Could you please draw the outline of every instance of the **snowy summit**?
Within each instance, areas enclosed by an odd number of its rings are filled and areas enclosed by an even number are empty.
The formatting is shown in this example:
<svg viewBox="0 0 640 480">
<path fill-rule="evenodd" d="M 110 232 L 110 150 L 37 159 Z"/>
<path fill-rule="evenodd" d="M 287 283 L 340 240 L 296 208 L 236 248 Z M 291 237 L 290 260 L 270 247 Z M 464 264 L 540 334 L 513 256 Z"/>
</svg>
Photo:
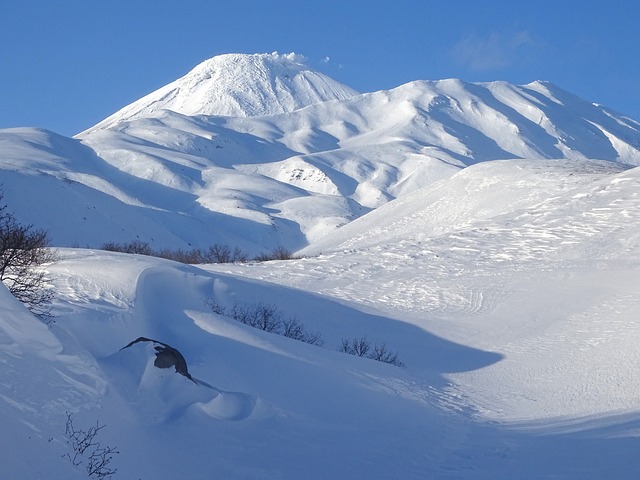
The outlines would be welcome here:
<svg viewBox="0 0 640 480">
<path fill-rule="evenodd" d="M 287 113 L 312 104 L 330 100 L 342 100 L 357 95 L 356 91 L 328 77 L 305 66 L 303 57 L 294 53 L 282 54 L 275 52 L 270 54 L 227 54 L 214 57 L 199 64 L 183 77 L 155 91 L 118 111 L 87 131 L 102 128 L 107 128 L 117 123 L 143 117 L 164 109 L 187 115 L 216 115 L 244 117 Z"/>
</svg>

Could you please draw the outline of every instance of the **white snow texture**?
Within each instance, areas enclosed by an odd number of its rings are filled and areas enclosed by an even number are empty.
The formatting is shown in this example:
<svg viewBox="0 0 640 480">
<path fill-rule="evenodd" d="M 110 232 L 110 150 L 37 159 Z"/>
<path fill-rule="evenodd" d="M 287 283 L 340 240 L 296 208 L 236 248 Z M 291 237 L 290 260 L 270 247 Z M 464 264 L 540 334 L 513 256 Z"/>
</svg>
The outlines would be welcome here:
<svg viewBox="0 0 640 480">
<path fill-rule="evenodd" d="M 214 56 L 181 78 L 130 105 L 72 139 L 38 128 L 0 129 L 0 178 L 5 202 L 20 221 L 49 231 L 59 259 L 43 268 L 55 294 L 50 322 L 36 318 L 0 284 L 0 460 L 3 479 L 87 479 L 86 459 L 73 466 L 64 425 L 70 413 L 77 428 L 105 425 L 96 437 L 102 446 L 116 447 L 113 478 L 200 479 L 542 479 L 635 478 L 640 470 L 637 448 L 640 431 L 640 171 L 640 123 L 583 100 L 545 81 L 516 86 L 503 82 L 417 81 L 386 91 L 361 94 L 305 66 L 299 54 L 271 54 Z M 102 251 L 103 243 L 139 240 L 153 247 L 188 250 L 221 243 L 254 255 L 283 246 L 299 255 L 291 260 L 189 266 L 153 257 Z M 248 326 L 232 318 L 234 310 L 271 306 L 285 319 L 297 318 L 307 332 L 321 333 L 323 345 L 313 345 Z M 182 352 L 194 381 L 170 368 L 156 368 L 154 343 L 142 342 L 120 350 L 138 336 L 159 340 Z M 342 341 L 362 338 L 397 353 L 404 367 L 339 352 Z"/>
</svg>

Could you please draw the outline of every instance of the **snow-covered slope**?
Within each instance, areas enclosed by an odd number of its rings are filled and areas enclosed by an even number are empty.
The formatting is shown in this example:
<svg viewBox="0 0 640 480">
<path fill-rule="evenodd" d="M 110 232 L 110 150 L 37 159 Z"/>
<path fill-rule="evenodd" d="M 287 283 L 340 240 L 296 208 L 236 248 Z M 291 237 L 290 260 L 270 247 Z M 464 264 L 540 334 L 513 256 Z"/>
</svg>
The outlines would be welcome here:
<svg viewBox="0 0 640 480">
<path fill-rule="evenodd" d="M 606 176 L 628 171 L 631 176 L 636 170 L 624 165 L 602 161 L 567 160 L 516 159 L 481 163 L 464 169 L 452 176 L 387 204 L 341 228 L 332 235 L 319 240 L 300 252 L 307 256 L 353 249 L 376 248 L 402 242 L 408 238 L 427 244 L 463 230 L 479 230 L 481 224 L 514 212 L 522 213 L 521 219 L 529 223 L 534 219 L 533 212 L 540 210 L 539 204 L 549 209 L 560 208 L 563 202 L 577 201 L 584 202 L 584 197 L 592 195 L 575 192 Z M 622 211 L 608 209 L 602 210 L 610 216 L 621 214 L 627 216 L 628 205 L 621 198 L 617 204 Z M 577 210 L 579 216 L 584 214 L 582 204 Z M 626 190 L 632 196 L 633 188 Z M 510 225 L 516 220 L 506 220 Z"/>
<path fill-rule="evenodd" d="M 169 89 L 190 107 L 170 106 L 177 111 L 162 110 L 116 117 L 72 139 L 36 129 L 15 129 L 0 131 L 0 164 L 6 199 L 23 221 L 47 228 L 56 244 L 97 247 L 106 242 L 146 241 L 156 248 L 205 248 L 215 243 L 237 246 L 251 254 L 282 246 L 294 251 L 335 233 L 338 228 L 389 202 L 453 175 L 469 165 L 497 159 L 595 159 L 630 165 L 640 165 L 640 126 L 635 121 L 578 98 L 544 81 L 518 87 L 502 82 L 472 84 L 454 80 L 412 82 L 391 90 L 358 95 L 339 86 L 322 89 L 309 78 L 324 78 L 283 55 L 228 55 L 208 60 Z M 244 106 L 262 105 L 266 111 L 286 113 L 246 117 L 249 111 L 231 116 L 192 115 L 200 105 L 208 114 L 231 105 L 232 91 L 243 92 L 248 89 L 254 94 L 241 102 Z M 39 201 L 35 191 L 52 192 L 45 202 Z M 287 76 L 297 90 L 282 90 Z M 327 94 L 313 97 L 310 92 L 323 91 Z"/>
<path fill-rule="evenodd" d="M 69 412 L 77 429 L 104 423 L 98 441 L 119 450 L 112 463 L 122 478 L 301 478 L 424 479 L 564 478 L 569 479 L 632 478 L 640 467 L 637 450 L 640 421 L 640 391 L 637 373 L 640 246 L 640 172 L 610 162 L 574 160 L 512 160 L 481 163 L 385 206 L 344 228 L 336 242 L 316 247 L 324 255 L 264 264 L 187 266 L 149 257 L 61 248 L 59 262 L 46 266 L 56 295 L 53 323 L 47 328 L 0 288 L 0 406 L 3 473 L 10 478 L 83 478 L 83 465 L 75 468 L 68 462 L 65 421 Z M 234 307 L 260 304 L 274 305 L 286 317 L 295 316 L 307 330 L 321 333 L 325 345 L 319 347 L 250 328 L 229 318 Z M 364 336 L 397 352 L 406 369 L 337 352 L 341 340 Z M 170 369 L 156 369 L 152 345 L 123 346 L 142 336 L 167 343 L 182 352 L 196 383 Z"/>
<path fill-rule="evenodd" d="M 438 185 L 436 199 L 429 188 L 395 201 L 344 228 L 339 238 L 308 249 L 324 255 L 278 265 L 228 266 L 214 269 L 311 291 L 396 318 L 450 341 L 500 355 L 500 359 L 486 367 L 448 373 L 451 386 L 445 389 L 454 409 L 501 426 L 498 444 L 484 438 L 486 451 L 460 455 L 449 476 L 442 473 L 434 478 L 596 478 L 610 474 L 625 477 L 627 465 L 636 462 L 632 446 L 637 439 L 640 416 L 640 392 L 637 381 L 637 343 L 640 333 L 636 319 L 640 310 L 640 297 L 635 286 L 640 279 L 639 176 L 638 168 L 626 170 L 601 162 L 499 161 L 473 166 Z M 424 349 L 404 357 L 408 365 L 433 365 L 453 357 Z M 508 439 L 510 431 L 522 436 L 512 444 Z M 474 470 L 462 472 L 469 457 Z M 466 440 L 473 444 L 474 432 Z"/>
<path fill-rule="evenodd" d="M 153 92 L 118 111 L 87 131 L 111 127 L 121 122 L 151 116 L 163 109 L 169 110 L 191 116 L 198 115 L 217 115 L 241 117 L 267 115 L 290 112 L 308 105 L 335 99 L 341 100 L 356 95 L 356 91 L 321 73 L 311 70 L 302 63 L 303 58 L 293 53 L 281 55 L 275 52 L 270 54 L 227 54 L 214 57 L 203 62 L 179 79 Z"/>
<path fill-rule="evenodd" d="M 640 250 L 640 169 L 640 124 L 542 81 L 519 87 L 502 82 L 474 84 L 453 80 L 412 82 L 391 90 L 358 95 L 291 64 L 292 58 L 273 56 L 228 56 L 246 64 L 228 87 L 257 86 L 233 94 L 208 81 L 228 74 L 214 68 L 222 59 L 212 59 L 167 90 L 163 110 L 152 111 L 157 97 L 73 139 L 35 128 L 0 130 L 0 177 L 5 201 L 21 222 L 48 229 L 56 246 L 96 247 L 105 242 L 147 241 L 155 247 L 186 248 L 222 243 L 255 253 L 281 244 L 306 255 L 290 261 L 189 266 L 155 258 L 78 248 L 59 248 L 59 261 L 43 267 L 56 296 L 48 326 L 33 316 L 0 285 L 0 461 L 2 478 L 86 479 L 87 455 L 75 456 L 67 433 L 71 417 L 76 431 L 101 425 L 97 442 L 118 449 L 110 465 L 118 478 L 326 479 L 331 478 L 403 479 L 632 478 L 639 472 L 640 384 L 638 373 Z M 233 319 L 234 312 L 265 306 L 323 336 L 323 345 L 313 345 L 252 328 Z M 405 369 L 339 352 L 344 340 L 363 339 L 396 352 Z M 189 377 L 159 356 L 158 345 L 171 346 L 188 365 Z M 200 107 L 243 108 L 230 116 L 192 115 Z"/>
</svg>

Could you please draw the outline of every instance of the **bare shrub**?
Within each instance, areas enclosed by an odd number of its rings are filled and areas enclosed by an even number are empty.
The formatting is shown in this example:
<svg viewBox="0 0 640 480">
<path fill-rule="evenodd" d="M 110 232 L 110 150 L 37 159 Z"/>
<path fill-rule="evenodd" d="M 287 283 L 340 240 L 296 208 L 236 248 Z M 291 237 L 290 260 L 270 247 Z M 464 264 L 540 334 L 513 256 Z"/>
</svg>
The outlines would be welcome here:
<svg viewBox="0 0 640 480">
<path fill-rule="evenodd" d="M 50 316 L 53 293 L 47 286 L 47 280 L 42 266 L 56 260 L 56 252 L 49 247 L 49 238 L 46 231 L 39 229 L 35 229 L 30 225 L 22 225 L 18 223 L 14 215 L 7 210 L 7 206 L 2 203 L 4 195 L 0 190 L 0 279 L 14 296 L 23 303 L 35 314 L 42 317 Z"/>
<path fill-rule="evenodd" d="M 227 314 L 226 308 L 222 305 L 219 304 L 219 303 L 212 299 L 209 299 L 205 301 L 206 306 L 208 306 L 213 313 L 220 315 L 226 316 Z"/>
<path fill-rule="evenodd" d="M 273 333 L 280 333 L 282 325 L 281 315 L 275 306 L 261 302 L 253 306 L 245 306 L 235 303 L 231 312 L 232 318 L 252 327 Z"/>
<path fill-rule="evenodd" d="M 354 338 L 351 340 L 343 339 L 341 344 L 340 351 L 349 354 L 362 357 L 366 356 L 369 351 L 371 347 L 371 343 L 367 340 L 366 336 L 359 338 Z"/>
<path fill-rule="evenodd" d="M 300 321 L 294 316 L 282 321 L 282 335 L 289 338 L 318 346 L 322 346 L 324 343 L 319 332 L 308 332 Z"/>
<path fill-rule="evenodd" d="M 324 343 L 319 332 L 308 332 L 302 323 L 294 316 L 284 319 L 283 315 L 275 305 L 269 304 L 262 302 L 252 305 L 244 305 L 237 303 L 234 304 L 230 311 L 213 300 L 208 300 L 207 303 L 212 312 L 221 315 L 228 315 L 233 319 L 249 326 L 280 335 L 317 346 L 322 346 Z"/>
<path fill-rule="evenodd" d="M 365 357 L 374 360 L 394 365 L 400 367 L 405 367 L 406 365 L 398 359 L 398 354 L 390 350 L 384 343 L 378 344 L 373 344 L 365 337 L 349 339 L 343 339 L 339 348 L 339 351 L 356 356 Z"/>
<path fill-rule="evenodd" d="M 178 249 L 176 250 L 164 249 L 154 253 L 154 256 L 171 260 L 186 264 L 197 264 L 204 263 L 202 253 L 199 249 L 195 249 L 187 250 Z"/>
<path fill-rule="evenodd" d="M 75 466 L 84 465 L 88 477 L 101 479 L 108 478 L 116 474 L 117 469 L 113 469 L 109 466 L 112 460 L 114 455 L 119 453 L 115 447 L 103 446 L 96 438 L 98 434 L 105 426 L 96 422 L 95 426 L 91 426 L 86 430 L 76 428 L 73 423 L 73 419 L 71 414 L 67 413 L 65 433 L 71 451 L 63 455 Z"/>
<path fill-rule="evenodd" d="M 290 260 L 300 258 L 293 255 L 291 251 L 281 246 L 278 246 L 271 251 L 257 255 L 254 259 L 254 261 L 261 262 L 276 260 Z"/>
<path fill-rule="evenodd" d="M 249 261 L 249 256 L 238 247 L 232 248 L 226 245 L 220 244 L 216 244 L 212 245 L 205 250 L 194 248 L 190 250 L 174 249 L 163 249 L 156 251 L 146 242 L 138 240 L 134 240 L 128 243 L 105 242 L 101 247 L 103 250 L 134 254 L 140 254 L 159 257 L 187 264 L 220 263 L 243 263 Z M 280 246 L 275 248 L 271 251 L 260 254 L 253 258 L 253 261 L 260 262 L 275 260 L 289 260 L 299 258 L 286 248 Z"/>
<path fill-rule="evenodd" d="M 214 244 L 208 248 L 208 249 L 203 255 L 203 263 L 239 263 L 246 262 L 248 258 L 247 254 L 243 252 L 237 246 L 232 250 L 228 245 Z"/>
<path fill-rule="evenodd" d="M 321 336 L 320 332 L 305 332 L 305 335 L 303 340 L 302 341 L 306 343 L 320 347 L 324 345 L 324 341 Z"/>
<path fill-rule="evenodd" d="M 373 351 L 368 356 L 368 358 L 378 361 L 391 364 L 400 367 L 405 367 L 406 365 L 398 359 L 398 354 L 392 351 L 383 343 L 381 344 L 376 344 Z"/>
<path fill-rule="evenodd" d="M 139 240 L 133 240 L 132 242 L 126 243 L 121 244 L 113 242 L 107 242 L 102 245 L 101 249 L 109 251 L 132 254 L 138 254 L 150 256 L 154 256 L 154 252 L 149 243 Z"/>
<path fill-rule="evenodd" d="M 109 251 L 132 254 L 139 254 L 157 257 L 175 261 L 186 264 L 221 263 L 247 262 L 248 256 L 237 247 L 233 249 L 225 245 L 216 244 L 209 247 L 206 251 L 196 248 L 187 250 L 179 249 L 170 249 L 166 248 L 159 250 L 154 250 L 149 243 L 138 240 L 134 240 L 128 243 L 107 242 L 101 245 L 101 249 Z"/>
<path fill-rule="evenodd" d="M 305 334 L 304 328 L 301 322 L 299 322 L 295 316 L 293 316 L 283 321 L 282 328 L 282 335 L 295 340 L 304 341 Z"/>
</svg>

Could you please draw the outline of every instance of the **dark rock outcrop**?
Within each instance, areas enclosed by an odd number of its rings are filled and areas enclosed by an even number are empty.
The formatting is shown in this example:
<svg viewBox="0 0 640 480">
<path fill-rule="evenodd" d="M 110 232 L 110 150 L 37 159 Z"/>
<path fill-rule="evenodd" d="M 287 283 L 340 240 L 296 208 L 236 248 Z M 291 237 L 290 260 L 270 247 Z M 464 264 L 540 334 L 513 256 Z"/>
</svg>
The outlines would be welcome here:
<svg viewBox="0 0 640 480">
<path fill-rule="evenodd" d="M 156 358 L 153 365 L 159 368 L 166 368 L 175 367 L 175 371 L 186 377 L 195 383 L 197 383 L 189 373 L 186 361 L 183 355 L 176 349 L 162 342 L 144 337 L 140 337 L 120 349 L 121 350 L 128 348 L 137 343 L 144 342 L 152 342 L 154 346 Z"/>
</svg>

